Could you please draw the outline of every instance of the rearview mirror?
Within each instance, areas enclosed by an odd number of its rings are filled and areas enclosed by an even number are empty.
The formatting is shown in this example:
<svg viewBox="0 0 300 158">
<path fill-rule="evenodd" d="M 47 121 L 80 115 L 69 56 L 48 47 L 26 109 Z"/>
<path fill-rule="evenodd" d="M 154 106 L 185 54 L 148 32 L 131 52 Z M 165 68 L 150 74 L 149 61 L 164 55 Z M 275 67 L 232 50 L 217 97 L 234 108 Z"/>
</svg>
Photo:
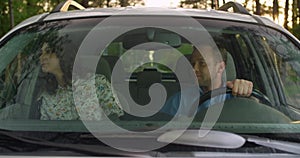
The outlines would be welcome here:
<svg viewBox="0 0 300 158">
<path fill-rule="evenodd" d="M 123 39 L 122 37 L 123 48 L 126 49 L 130 49 L 140 44 L 144 44 L 150 42 L 154 42 L 161 43 L 166 45 L 167 48 L 168 46 L 175 47 L 180 47 L 181 45 L 181 38 L 178 34 L 164 30 L 155 28 L 143 28 L 143 30 L 135 30 L 125 35 Z M 154 47 L 156 48 L 146 48 L 149 49 L 155 50 L 158 49 L 162 49 L 160 48 Z"/>
</svg>

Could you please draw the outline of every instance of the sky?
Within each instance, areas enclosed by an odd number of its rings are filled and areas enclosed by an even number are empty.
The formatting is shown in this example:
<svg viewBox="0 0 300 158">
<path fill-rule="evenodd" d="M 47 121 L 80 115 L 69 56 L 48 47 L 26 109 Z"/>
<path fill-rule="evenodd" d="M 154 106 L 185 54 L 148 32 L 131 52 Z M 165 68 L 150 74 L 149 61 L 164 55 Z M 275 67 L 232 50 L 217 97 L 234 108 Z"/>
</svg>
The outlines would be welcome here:
<svg viewBox="0 0 300 158">
<path fill-rule="evenodd" d="M 154 7 L 174 7 L 178 6 L 178 5 L 180 1 L 181 0 L 144 0 L 145 6 Z"/>
</svg>

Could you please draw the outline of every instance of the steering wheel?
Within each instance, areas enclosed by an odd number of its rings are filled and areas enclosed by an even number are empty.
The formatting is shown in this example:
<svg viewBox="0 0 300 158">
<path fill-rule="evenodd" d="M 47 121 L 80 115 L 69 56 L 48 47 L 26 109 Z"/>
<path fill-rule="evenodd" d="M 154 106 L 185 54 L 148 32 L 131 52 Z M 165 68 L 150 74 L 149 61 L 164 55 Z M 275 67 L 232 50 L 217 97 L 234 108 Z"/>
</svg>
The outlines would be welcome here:
<svg viewBox="0 0 300 158">
<path fill-rule="evenodd" d="M 200 97 L 199 102 L 199 106 L 203 104 L 206 101 L 217 96 L 224 95 L 232 94 L 232 89 L 226 88 L 227 87 L 223 87 L 210 91 L 206 92 L 205 94 Z M 255 98 L 259 100 L 260 103 L 265 104 L 270 106 L 272 105 L 269 98 L 264 94 L 258 90 L 257 89 L 253 89 L 251 94 L 250 96 Z"/>
<path fill-rule="evenodd" d="M 218 117 L 218 122 L 225 123 L 289 123 L 291 122 L 290 118 L 280 111 L 272 107 L 269 98 L 262 93 L 258 89 L 254 89 L 251 95 L 254 99 L 249 99 L 245 97 L 236 97 L 229 99 L 225 104 L 227 105 L 222 108 L 222 111 Z M 221 88 L 206 93 L 201 97 L 199 101 L 199 105 L 200 105 L 211 98 L 221 95 L 227 95 L 232 93 L 231 89 Z M 208 108 L 206 108 L 196 113 L 194 121 L 203 121 L 207 113 Z M 211 111 L 219 110 L 218 107 L 220 106 L 210 106 Z M 256 99 L 260 101 L 258 103 Z"/>
</svg>

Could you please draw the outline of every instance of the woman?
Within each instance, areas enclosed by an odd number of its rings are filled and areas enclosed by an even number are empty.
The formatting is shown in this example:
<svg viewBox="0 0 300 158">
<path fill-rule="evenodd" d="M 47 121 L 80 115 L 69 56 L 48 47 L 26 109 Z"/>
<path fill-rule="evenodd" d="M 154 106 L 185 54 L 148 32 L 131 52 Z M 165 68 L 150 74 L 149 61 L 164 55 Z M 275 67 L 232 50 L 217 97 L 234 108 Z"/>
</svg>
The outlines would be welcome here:
<svg viewBox="0 0 300 158">
<path fill-rule="evenodd" d="M 42 52 L 40 58 L 40 62 L 43 73 L 47 73 L 47 83 L 45 91 L 42 94 L 40 98 L 42 100 L 42 104 L 40 109 L 41 115 L 41 120 L 76 120 L 81 119 L 78 113 L 83 114 L 84 119 L 93 120 L 103 120 L 103 113 L 98 110 L 100 106 L 106 116 L 113 115 L 119 116 L 123 115 L 123 112 L 119 105 L 119 101 L 114 98 L 110 85 L 104 76 L 99 74 L 90 76 L 85 79 L 77 79 L 76 81 L 72 80 L 72 72 L 75 54 L 68 54 L 64 53 L 58 54 L 62 51 L 55 51 L 54 46 L 50 46 L 50 43 L 44 43 L 42 47 Z M 73 99 L 72 82 L 75 88 L 78 88 L 76 92 L 80 92 L 80 98 L 75 98 L 76 104 L 81 106 L 75 106 Z M 97 88 L 96 92 L 97 94 L 98 100 L 92 99 L 93 94 L 90 89 L 96 86 Z M 95 85 L 93 81 L 94 76 Z"/>
</svg>

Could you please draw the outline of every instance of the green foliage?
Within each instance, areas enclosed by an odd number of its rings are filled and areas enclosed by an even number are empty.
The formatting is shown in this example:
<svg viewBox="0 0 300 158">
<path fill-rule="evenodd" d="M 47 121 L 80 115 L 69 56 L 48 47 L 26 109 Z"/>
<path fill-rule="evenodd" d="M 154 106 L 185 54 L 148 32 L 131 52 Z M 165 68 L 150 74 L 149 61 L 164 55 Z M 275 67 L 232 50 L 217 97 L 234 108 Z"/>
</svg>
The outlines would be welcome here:
<svg viewBox="0 0 300 158">
<path fill-rule="evenodd" d="M 12 3 L 14 24 L 16 25 L 28 18 L 35 15 L 51 11 L 54 5 L 55 6 L 60 2 L 64 0 L 11 0 Z M 1 12 L 0 21 L 0 37 L 4 35 L 6 33 L 11 29 L 10 25 L 11 23 L 10 19 L 9 6 L 9 0 L 1 0 L 0 3 L 0 14 Z"/>
<path fill-rule="evenodd" d="M 300 24 L 297 25 L 293 28 L 291 30 L 292 34 L 298 38 L 300 41 Z"/>
<path fill-rule="evenodd" d="M 9 16 L 6 15 L 8 15 L 8 11 L 7 6 L 8 8 L 8 2 L 6 1 L 2 1 L 4 0 L 0 1 L 0 15 L 1 13 L 0 20 L 0 37 L 4 35 L 4 33 L 6 33 L 9 29 L 10 27 Z"/>
</svg>

